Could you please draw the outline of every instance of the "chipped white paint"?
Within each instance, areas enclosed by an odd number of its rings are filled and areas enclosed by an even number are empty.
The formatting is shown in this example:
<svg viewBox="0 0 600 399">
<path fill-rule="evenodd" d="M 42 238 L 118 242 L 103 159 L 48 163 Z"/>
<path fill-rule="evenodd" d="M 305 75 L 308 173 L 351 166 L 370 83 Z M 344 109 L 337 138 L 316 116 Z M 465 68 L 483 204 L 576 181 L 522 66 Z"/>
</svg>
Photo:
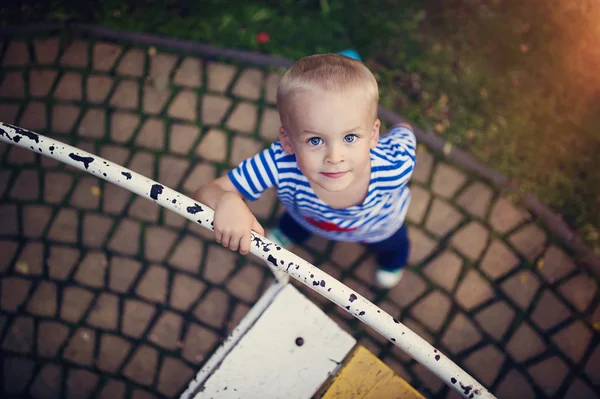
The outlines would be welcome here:
<svg viewBox="0 0 600 399">
<path fill-rule="evenodd" d="M 306 285 L 338 305 L 377 331 L 435 374 L 465 398 L 494 398 L 489 391 L 447 357 L 401 323 L 375 305 L 320 269 L 253 232 L 251 253 Z M 151 200 L 211 230 L 214 211 L 202 204 L 154 181 L 102 158 L 63 143 L 18 127 L 0 122 L 0 140 L 46 155 L 111 182 Z"/>
<path fill-rule="evenodd" d="M 241 339 L 220 365 L 198 389 L 196 395 L 189 397 L 194 399 L 215 398 L 289 398 L 310 399 L 328 378 L 335 373 L 345 357 L 356 344 L 356 340 L 343 330 L 314 304 L 289 283 L 277 295 L 274 301 L 268 306 L 255 324 Z"/>
</svg>

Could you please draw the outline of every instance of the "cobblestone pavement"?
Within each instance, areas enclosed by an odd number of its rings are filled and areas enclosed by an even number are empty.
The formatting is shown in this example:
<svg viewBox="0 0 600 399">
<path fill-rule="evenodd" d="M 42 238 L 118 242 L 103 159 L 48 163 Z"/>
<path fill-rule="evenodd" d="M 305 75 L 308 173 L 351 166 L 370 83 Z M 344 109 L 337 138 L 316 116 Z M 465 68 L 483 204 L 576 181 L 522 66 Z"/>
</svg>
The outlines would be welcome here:
<svg viewBox="0 0 600 399">
<path fill-rule="evenodd" d="M 71 398 L 152 398 L 175 397 L 271 282 L 269 271 L 255 258 L 240 256 L 216 245 L 207 231 L 147 200 L 36 153 L 0 144 L 0 328 L 2 397 Z M 388 292 L 374 289 L 374 259 L 360 246 L 315 239 L 294 251 L 369 298 L 447 354 L 501 398 L 594 397 L 600 385 L 599 305 L 598 280 L 525 211 L 514 205 L 487 183 L 467 174 L 420 146 L 408 222 L 413 247 L 409 269 L 400 284 Z M 278 134 L 279 121 L 274 102 L 279 75 L 276 71 L 100 41 L 39 36 L 5 42 L 1 49 L 0 119 L 42 133 L 99 155 L 187 194 L 266 146 Z M 428 397 L 457 397 L 442 382 L 379 335 L 331 304 L 306 290 L 338 323 Z M 272 191 L 250 206 L 265 227 L 272 226 L 281 210 Z"/>
</svg>

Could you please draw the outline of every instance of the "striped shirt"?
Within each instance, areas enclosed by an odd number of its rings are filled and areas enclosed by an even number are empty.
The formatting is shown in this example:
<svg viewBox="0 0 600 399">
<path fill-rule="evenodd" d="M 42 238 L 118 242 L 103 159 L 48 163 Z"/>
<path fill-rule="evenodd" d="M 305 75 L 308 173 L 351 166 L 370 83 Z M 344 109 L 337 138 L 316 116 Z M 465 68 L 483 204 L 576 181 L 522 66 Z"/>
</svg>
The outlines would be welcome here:
<svg viewBox="0 0 600 399">
<path fill-rule="evenodd" d="M 370 150 L 371 168 L 371 179 L 366 198 L 362 204 L 342 209 L 334 209 L 319 199 L 312 189 L 307 179 L 299 169 L 295 155 L 286 154 L 278 141 L 265 150 L 251 158 L 242 161 L 238 167 L 228 172 L 228 176 L 236 188 L 249 200 L 257 200 L 264 191 L 271 187 L 277 187 L 277 194 L 287 211 L 298 223 L 309 231 L 331 240 L 371 243 L 386 240 L 403 225 L 410 200 L 410 194 L 407 184 L 416 164 L 416 139 L 413 132 L 406 127 L 396 126 L 387 135 L 380 137 L 377 147 Z"/>
</svg>

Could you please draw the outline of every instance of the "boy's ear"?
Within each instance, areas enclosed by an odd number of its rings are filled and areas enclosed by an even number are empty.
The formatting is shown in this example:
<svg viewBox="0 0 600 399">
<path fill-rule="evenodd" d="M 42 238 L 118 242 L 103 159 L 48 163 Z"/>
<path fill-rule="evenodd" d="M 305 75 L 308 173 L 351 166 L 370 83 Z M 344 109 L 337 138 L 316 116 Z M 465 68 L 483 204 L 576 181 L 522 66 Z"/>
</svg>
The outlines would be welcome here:
<svg viewBox="0 0 600 399">
<path fill-rule="evenodd" d="M 280 142 L 284 150 L 287 154 L 294 154 L 294 150 L 289 136 L 285 130 L 283 126 L 281 126 L 280 129 L 279 134 L 280 138 Z"/>
<path fill-rule="evenodd" d="M 377 145 L 379 138 L 380 129 L 381 123 L 379 119 L 376 119 L 373 126 L 371 133 L 370 142 L 370 148 L 375 148 Z"/>
</svg>

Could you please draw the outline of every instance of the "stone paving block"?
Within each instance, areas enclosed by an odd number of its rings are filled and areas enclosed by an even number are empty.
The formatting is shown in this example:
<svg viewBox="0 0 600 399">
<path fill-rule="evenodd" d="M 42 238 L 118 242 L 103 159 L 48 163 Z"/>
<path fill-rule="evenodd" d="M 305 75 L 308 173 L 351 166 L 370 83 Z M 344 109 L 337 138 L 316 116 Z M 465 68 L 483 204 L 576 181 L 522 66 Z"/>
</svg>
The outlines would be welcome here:
<svg viewBox="0 0 600 399">
<path fill-rule="evenodd" d="M 224 92 L 229 86 L 233 77 L 238 69 L 235 66 L 221 63 L 210 62 L 207 64 L 208 76 L 208 86 L 209 90 L 219 92 Z"/>
<path fill-rule="evenodd" d="M 44 201 L 48 203 L 56 204 L 63 200 L 63 198 L 70 189 L 73 181 L 73 178 L 68 174 L 61 172 L 45 172 L 44 191 Z"/>
<path fill-rule="evenodd" d="M 256 127 L 257 115 L 257 109 L 255 105 L 245 102 L 240 102 L 235 107 L 233 111 L 228 118 L 226 125 L 229 129 L 248 135 L 253 133 Z"/>
<path fill-rule="evenodd" d="M 144 390 L 138 389 L 137 389 L 133 392 L 132 399 L 158 399 L 157 397 L 151 394 Z"/>
<path fill-rule="evenodd" d="M 183 391 L 195 374 L 194 370 L 185 365 L 181 360 L 167 356 L 163 361 L 159 375 L 157 389 L 162 393 L 170 397 L 175 397 Z"/>
<path fill-rule="evenodd" d="M 544 360 L 530 367 L 528 371 L 535 382 L 548 396 L 552 396 L 558 389 L 561 385 L 568 372 L 568 368 L 566 364 L 556 356 Z"/>
<path fill-rule="evenodd" d="M 120 292 L 128 292 L 134 280 L 136 279 L 141 268 L 141 264 L 137 261 L 124 257 L 115 256 L 111 258 L 110 264 L 109 285 L 110 289 Z"/>
<path fill-rule="evenodd" d="M 87 100 L 92 103 L 97 104 L 101 104 L 105 102 L 108 95 L 112 88 L 114 83 L 114 79 L 110 77 L 102 75 L 89 75 L 86 80 L 86 92 Z"/>
<path fill-rule="evenodd" d="M 76 243 L 77 241 L 78 220 L 76 212 L 72 209 L 62 208 L 56 217 L 48 234 L 48 237 L 52 240 L 58 241 L 64 243 Z"/>
<path fill-rule="evenodd" d="M 515 247 L 518 252 L 530 261 L 534 260 L 542 253 L 545 248 L 546 242 L 546 234 L 541 228 L 534 224 L 529 224 L 510 236 L 509 239 L 510 243 Z"/>
<path fill-rule="evenodd" d="M 117 68 L 117 73 L 123 75 L 135 77 L 140 77 L 144 74 L 145 62 L 145 55 L 143 51 L 139 49 L 131 49 L 126 52 L 121 59 Z"/>
<path fill-rule="evenodd" d="M 52 214 L 52 208 L 45 206 L 28 205 L 30 206 L 23 206 L 23 228 L 25 237 L 37 238 L 41 237 L 47 226 Z"/>
<path fill-rule="evenodd" d="M 501 382 L 493 393 L 499 398 L 509 398 L 532 399 L 536 398 L 535 394 L 531 386 L 521 373 L 520 373 L 515 369 L 511 369 Z"/>
<path fill-rule="evenodd" d="M 590 377 L 593 383 L 597 385 L 600 381 L 600 369 L 597 364 L 600 364 L 600 345 L 596 345 L 595 349 L 591 356 L 585 365 L 585 370 L 586 374 Z"/>
<path fill-rule="evenodd" d="M 276 104 L 276 96 L 279 83 L 281 79 L 281 75 L 274 73 L 270 73 L 265 79 L 265 101 L 272 104 Z"/>
<path fill-rule="evenodd" d="M 46 110 L 46 104 L 39 102 L 29 102 L 26 107 L 21 117 L 19 122 L 19 126 L 33 131 L 39 132 L 46 129 L 47 125 Z"/>
<path fill-rule="evenodd" d="M 198 364 L 203 361 L 208 353 L 210 353 L 219 340 L 217 334 L 194 323 L 190 323 L 184 341 L 184 346 L 182 350 L 182 355 L 185 360 Z"/>
<path fill-rule="evenodd" d="M 462 313 L 457 313 L 451 321 L 442 338 L 441 342 L 452 354 L 457 354 L 477 344 L 481 341 L 482 336 L 470 319 Z"/>
<path fill-rule="evenodd" d="M 91 248 L 100 248 L 104 243 L 106 237 L 113 224 L 113 219 L 102 215 L 86 213 L 84 217 L 83 226 L 83 242 L 86 247 Z"/>
<path fill-rule="evenodd" d="M 136 292 L 137 295 L 151 302 L 163 303 L 166 299 L 168 279 L 168 274 L 166 269 L 157 265 L 151 265 L 144 274 L 137 287 Z"/>
<path fill-rule="evenodd" d="M 111 120 L 110 133 L 111 139 L 119 143 L 124 143 L 130 139 L 140 123 L 140 119 L 139 115 L 121 112 L 114 112 L 111 116 Z"/>
<path fill-rule="evenodd" d="M 493 228 L 500 233 L 503 234 L 511 230 L 519 224 L 531 217 L 525 210 L 514 206 L 504 198 L 500 197 L 493 207 L 490 214 L 489 221 Z"/>
<path fill-rule="evenodd" d="M 139 249 L 139 243 L 140 227 L 139 223 L 129 219 L 121 219 L 119 226 L 114 234 L 108 244 L 108 248 L 119 253 L 130 255 L 134 255 L 138 253 Z"/>
<path fill-rule="evenodd" d="M 426 259 L 438 245 L 438 243 L 427 236 L 424 231 L 418 228 L 410 227 L 408 229 L 408 234 L 411 245 L 411 247 L 408 261 L 409 265 L 416 265 L 420 263 Z"/>
<path fill-rule="evenodd" d="M 76 40 L 71 42 L 62 55 L 60 59 L 60 64 L 69 66 L 74 67 L 79 67 L 83 68 L 88 66 L 88 42 L 86 41 Z"/>
<path fill-rule="evenodd" d="M 99 358 L 98 359 L 97 366 L 101 369 L 108 372 L 115 373 L 122 364 L 131 348 L 131 344 L 126 340 L 120 336 L 109 334 L 102 334 L 100 344 Z"/>
<path fill-rule="evenodd" d="M 103 205 L 103 211 L 115 215 L 120 215 L 123 211 L 125 207 L 129 200 L 133 195 L 130 191 L 120 187 L 113 184 L 108 184 L 104 186 Z"/>
<path fill-rule="evenodd" d="M 197 111 L 198 95 L 194 92 L 190 90 L 182 90 L 175 98 L 172 102 L 167 113 L 169 117 L 179 119 L 181 119 L 193 122 L 197 121 Z"/>
<path fill-rule="evenodd" d="M 183 318 L 174 312 L 167 311 L 163 311 L 160 316 L 150 331 L 150 340 L 159 346 L 168 349 L 173 350 L 177 349 L 183 324 Z"/>
<path fill-rule="evenodd" d="M 125 399 L 125 390 L 126 388 L 124 383 L 113 379 L 109 379 L 106 384 L 102 389 L 99 394 L 98 399 Z"/>
<path fill-rule="evenodd" d="M 552 339 L 559 348 L 565 354 L 575 363 L 579 362 L 588 348 L 593 334 L 590 330 L 583 322 L 577 320 L 575 321 L 552 336 Z"/>
<path fill-rule="evenodd" d="M 14 256 L 19 246 L 17 242 L 13 241 L 5 240 L 0 240 L 0 273 L 5 273 L 10 267 L 13 263 Z"/>
<path fill-rule="evenodd" d="M 542 263 L 538 265 L 538 269 L 544 278 L 550 283 L 552 283 L 564 277 L 575 269 L 575 265 L 572 259 L 561 249 L 553 245 L 548 247 L 542 259 Z"/>
<path fill-rule="evenodd" d="M 184 236 L 179 242 L 175 250 L 168 261 L 169 264 L 179 269 L 193 273 L 198 273 L 204 250 L 203 242 L 196 238 L 188 236 Z"/>
<path fill-rule="evenodd" d="M 76 249 L 68 247 L 56 246 L 52 245 L 49 250 L 50 254 L 47 260 L 49 276 L 53 279 L 58 280 L 65 280 L 70 274 L 79 258 L 80 252 Z"/>
<path fill-rule="evenodd" d="M 25 85 L 24 81 L 23 72 L 19 71 L 11 71 L 5 73 L 4 78 L 0 87 L 0 97 L 15 98 L 25 98 Z"/>
<path fill-rule="evenodd" d="M 45 39 L 39 39 L 34 41 L 34 48 L 35 58 L 38 64 L 51 64 L 55 63 L 58 53 L 60 43 L 58 38 L 49 38 Z"/>
<path fill-rule="evenodd" d="M 580 312 L 584 312 L 595 298 L 597 291 L 597 284 L 591 277 L 582 273 L 573 277 L 559 287 L 560 292 L 569 302 L 573 306 Z"/>
<path fill-rule="evenodd" d="M 17 200 L 27 201 L 28 200 L 36 200 L 39 196 L 39 174 L 37 170 L 22 170 L 18 175 L 12 186 L 10 193 L 10 197 Z"/>
<path fill-rule="evenodd" d="M 140 131 L 136 139 L 136 144 L 142 147 L 158 150 L 163 150 L 165 143 L 165 128 L 163 120 L 154 118 L 151 118 L 146 120 L 142 126 Z"/>
<path fill-rule="evenodd" d="M 210 129 L 203 137 L 196 150 L 196 154 L 203 158 L 203 159 L 218 162 L 225 161 L 227 155 L 228 139 L 226 133 L 218 129 Z"/>
<path fill-rule="evenodd" d="M 136 110 L 139 104 L 139 87 L 137 82 L 129 80 L 121 80 L 117 85 L 110 99 L 109 103 L 111 106 L 123 109 Z"/>
<path fill-rule="evenodd" d="M 154 179 L 155 159 L 151 153 L 137 151 L 129 163 L 127 167 L 137 173 L 149 178 Z"/>
<path fill-rule="evenodd" d="M 6 331 L 2 345 L 2 349 L 12 351 L 10 352 L 25 353 L 30 353 L 32 350 L 34 342 L 34 323 L 32 318 L 17 315 L 12 322 Z"/>
<path fill-rule="evenodd" d="M 524 321 L 519 324 L 518 328 L 507 342 L 506 350 L 516 362 L 523 362 L 528 360 L 535 356 L 539 355 L 547 350 L 546 346 L 541 338 L 530 325 L 528 322 Z"/>
<path fill-rule="evenodd" d="M 178 68 L 174 76 L 174 83 L 181 86 L 186 86 L 190 87 L 197 88 L 202 86 L 202 73 L 203 69 L 201 60 L 197 58 L 186 57 Z"/>
<path fill-rule="evenodd" d="M 14 165 L 34 165 L 36 162 L 36 153 L 27 149 L 19 147 L 13 146 L 9 148 L 7 160 Z"/>
<path fill-rule="evenodd" d="M 242 319 L 250 310 L 249 306 L 241 302 L 238 302 L 235 307 L 231 315 L 230 319 L 226 322 L 227 332 L 227 336 L 231 335 L 233 331 L 239 324 Z"/>
<path fill-rule="evenodd" d="M 14 104 L 0 104 L 0 117 L 3 122 L 12 124 L 16 123 L 17 118 L 20 107 Z M 7 148 L 8 148 L 8 144 L 2 144 Z M 1 150 L 0 153 L 4 153 Z"/>
<path fill-rule="evenodd" d="M 155 312 L 155 306 L 138 300 L 128 299 L 125 303 L 123 314 L 121 316 L 122 330 L 123 334 L 135 338 L 140 338 L 145 331 Z"/>
<path fill-rule="evenodd" d="M 251 264 L 247 264 L 232 277 L 228 280 L 226 287 L 229 292 L 236 297 L 249 303 L 253 303 L 257 300 L 260 293 L 259 292 L 263 278 L 263 270 L 256 266 Z"/>
<path fill-rule="evenodd" d="M 29 53 L 26 42 L 22 41 L 12 40 L 9 44 L 2 62 L 3 66 L 23 66 L 27 65 L 30 61 Z"/>
<path fill-rule="evenodd" d="M 420 146 L 418 146 L 416 155 L 417 159 L 416 166 L 413 172 L 411 179 L 414 181 L 426 184 L 429 182 L 430 175 L 435 161 L 433 155 L 427 150 Z"/>
<path fill-rule="evenodd" d="M 169 151 L 179 154 L 188 154 L 200 133 L 200 131 L 198 127 L 190 125 L 176 123 L 171 126 L 169 137 Z"/>
<path fill-rule="evenodd" d="M 157 223 L 160 209 L 160 205 L 153 202 L 149 199 L 144 197 L 136 196 L 133 201 L 128 211 L 128 215 L 133 218 L 145 221 L 152 223 Z"/>
<path fill-rule="evenodd" d="M 270 108 L 263 108 L 262 112 L 261 121 L 259 132 L 260 137 L 264 139 L 269 142 L 274 142 L 279 140 L 279 133 L 281 125 L 280 115 L 276 109 Z"/>
<path fill-rule="evenodd" d="M 513 321 L 516 312 L 504 302 L 497 301 L 476 314 L 475 318 L 480 327 L 498 341 L 501 341 L 504 335 Z"/>
<path fill-rule="evenodd" d="M 239 165 L 242 161 L 255 155 L 263 150 L 263 145 L 260 141 L 246 137 L 240 136 L 234 136 L 232 150 L 229 162 L 233 166 Z"/>
<path fill-rule="evenodd" d="M 107 271 L 107 267 L 108 263 L 105 254 L 102 252 L 97 252 L 88 252 L 79 266 L 75 274 L 75 279 L 82 284 L 98 288 L 104 287 L 105 275 Z"/>
<path fill-rule="evenodd" d="M 477 260 L 481 255 L 487 243 L 489 236 L 488 230 L 480 222 L 473 221 L 463 227 L 453 235 L 451 241 L 452 245 L 460 252 L 471 260 Z"/>
<path fill-rule="evenodd" d="M 85 366 L 91 366 L 94 358 L 95 336 L 95 331 L 87 328 L 78 328 L 74 334 L 70 339 L 64 351 L 63 356 L 66 360 Z"/>
<path fill-rule="evenodd" d="M 178 57 L 171 54 L 161 53 L 150 57 L 149 60 L 150 64 L 149 71 L 149 75 L 154 78 L 159 77 L 169 77 L 174 68 L 177 61 Z"/>
<path fill-rule="evenodd" d="M 203 279 L 215 284 L 219 284 L 225 281 L 235 268 L 235 266 L 238 256 L 236 253 L 229 249 L 218 245 L 209 245 L 206 261 L 204 263 Z"/>
<path fill-rule="evenodd" d="M 262 82 L 263 74 L 260 70 L 254 69 L 245 69 L 242 73 L 237 80 L 233 88 L 232 93 L 235 96 L 252 100 L 258 100 L 260 96 L 261 86 Z"/>
<path fill-rule="evenodd" d="M 39 356 L 52 358 L 56 356 L 60 348 L 65 342 L 69 333 L 69 329 L 66 325 L 53 321 L 43 321 L 38 324 L 37 345 L 37 351 Z"/>
<path fill-rule="evenodd" d="M 505 359 L 505 355 L 494 346 L 490 344 L 468 356 L 464 361 L 465 366 L 476 379 L 486 386 L 490 386 L 496 379 Z"/>
<path fill-rule="evenodd" d="M 17 208 L 15 205 L 10 204 L 0 205 L 0 219 L 4 221 L 0 226 L 0 235 L 18 235 L 18 225 L 19 227 Z"/>
<path fill-rule="evenodd" d="M 217 172 L 214 166 L 204 162 L 199 164 L 198 164 L 190 174 L 183 184 L 184 195 L 186 193 L 192 194 L 195 191 L 201 186 L 214 180 L 217 174 Z"/>
<path fill-rule="evenodd" d="M 550 329 L 570 316 L 570 312 L 566 306 L 559 300 L 555 294 L 548 290 L 545 290 L 540 299 L 531 316 L 531 320 L 544 330 Z"/>
<path fill-rule="evenodd" d="M 532 272 L 528 270 L 524 270 L 507 279 L 501 286 L 501 288 L 521 309 L 526 310 L 529 306 L 541 284 L 538 277 Z"/>
<path fill-rule="evenodd" d="M 259 219 L 268 219 L 273 211 L 277 206 L 279 201 L 277 196 L 276 189 L 273 187 L 264 191 L 260 198 L 258 200 L 249 202 L 247 203 L 248 207 L 255 217 Z"/>
<path fill-rule="evenodd" d="M 420 186 L 414 185 L 410 186 L 411 196 L 411 200 L 407 214 L 407 219 L 412 222 L 416 224 L 420 224 L 424 218 L 425 214 L 430 202 L 431 194 L 425 189 Z"/>
<path fill-rule="evenodd" d="M 78 134 L 84 137 L 96 138 L 97 139 L 103 138 L 106 132 L 106 113 L 103 109 L 93 108 L 89 108 L 85 113 L 79 125 Z"/>
<path fill-rule="evenodd" d="M 431 185 L 432 191 L 436 194 L 450 199 L 462 186 L 466 180 L 465 174 L 457 169 L 445 163 L 438 163 L 435 169 Z"/>
<path fill-rule="evenodd" d="M 493 195 L 492 190 L 486 185 L 477 181 L 470 184 L 464 192 L 460 194 L 456 202 L 462 208 L 472 215 L 483 219 L 485 216 Z"/>
<path fill-rule="evenodd" d="M 206 294 L 194 311 L 194 314 L 197 319 L 215 328 L 221 328 L 224 324 L 229 307 L 230 298 L 227 293 L 214 287 Z"/>
<path fill-rule="evenodd" d="M 448 291 L 452 291 L 456 284 L 457 280 L 462 268 L 463 262 L 460 257 L 459 257 L 449 250 L 445 250 L 445 251 L 426 265 L 423 270 L 425 275 L 435 283 Z"/>
<path fill-rule="evenodd" d="M 338 264 L 341 268 L 346 270 L 359 259 L 359 257 L 365 253 L 365 247 L 359 244 L 350 242 L 336 242 L 331 255 L 331 260 Z"/>
<path fill-rule="evenodd" d="M 196 279 L 181 273 L 176 273 L 173 279 L 173 287 L 170 291 L 170 298 L 169 302 L 171 307 L 184 312 L 188 311 L 190 307 L 199 297 L 204 292 L 206 285 L 202 280 Z"/>
<path fill-rule="evenodd" d="M 69 133 L 72 131 L 74 124 L 79 117 L 80 113 L 80 108 L 76 106 L 72 105 L 65 105 L 57 104 L 52 107 L 52 126 L 51 128 L 54 133 Z"/>
<path fill-rule="evenodd" d="M 41 369 L 32 384 L 29 391 L 35 398 L 54 399 L 60 399 L 62 392 L 63 371 L 58 365 L 47 363 Z"/>
<path fill-rule="evenodd" d="M 92 52 L 92 68 L 96 70 L 103 71 L 108 71 L 112 69 L 116 61 L 122 52 L 122 50 L 120 46 L 110 43 L 98 42 L 94 44 Z"/>
<path fill-rule="evenodd" d="M 82 77 L 80 74 L 73 72 L 67 72 L 62 75 L 56 88 L 54 91 L 53 96 L 58 99 L 62 100 L 66 100 L 78 101 L 82 100 Z"/>
<path fill-rule="evenodd" d="M 57 73 L 55 70 L 31 70 L 29 73 L 29 92 L 31 96 L 38 97 L 42 97 L 46 96 L 49 92 L 55 80 Z"/>
<path fill-rule="evenodd" d="M 117 295 L 106 293 L 101 293 L 95 304 L 92 308 L 87 319 L 87 324 L 94 327 L 106 330 L 113 330 L 117 328 L 119 309 L 119 298 Z"/>
<path fill-rule="evenodd" d="M 18 277 L 8 276 L 10 277 L 4 277 L 1 282 L 2 289 L 0 299 L 0 305 L 1 309 L 7 312 L 16 312 L 19 307 L 23 304 L 23 302 L 27 296 L 31 286 L 31 281 Z"/>
<path fill-rule="evenodd" d="M 178 236 L 173 230 L 151 226 L 146 228 L 144 244 L 145 248 L 145 258 L 153 262 L 162 262 Z"/>
<path fill-rule="evenodd" d="M 144 113 L 151 114 L 157 114 L 161 113 L 165 105 L 172 94 L 172 92 L 168 90 L 160 90 L 152 85 L 153 84 L 145 83 L 143 87 L 142 108 Z"/>
<path fill-rule="evenodd" d="M 228 110 L 232 102 L 232 100 L 226 97 L 207 94 L 202 97 L 202 101 L 201 120 L 204 125 L 215 125 L 219 124 Z M 210 86 L 210 80 L 209 83 Z"/>
<path fill-rule="evenodd" d="M 162 209 L 163 215 L 163 220 L 165 225 L 173 228 L 180 229 L 184 227 L 187 222 L 187 219 L 182 216 L 171 211 L 165 210 L 167 209 Z"/>
<path fill-rule="evenodd" d="M 471 269 L 468 272 L 461 282 L 455 294 L 455 300 L 468 311 L 484 303 L 494 297 L 494 291 L 488 282 L 475 270 Z"/>
<path fill-rule="evenodd" d="M 57 291 L 54 283 L 46 281 L 41 281 L 34 292 L 32 296 L 28 301 L 26 309 L 30 314 L 41 316 L 53 317 L 56 315 L 57 307 Z"/>
<path fill-rule="evenodd" d="M 451 306 L 451 300 L 444 294 L 436 290 L 430 293 L 424 298 L 422 299 L 413 306 L 410 312 L 413 317 L 421 322 L 430 329 L 435 332 L 439 331 L 449 313 Z"/>
<path fill-rule="evenodd" d="M 460 212 L 455 207 L 448 203 L 437 198 L 434 198 L 425 226 L 427 230 L 440 237 L 444 236 L 458 226 L 458 225 L 464 218 Z"/>
<path fill-rule="evenodd" d="M 88 308 L 94 296 L 90 291 L 76 286 L 68 286 L 62 290 L 61 317 L 62 319 L 72 323 L 77 323 L 81 318 L 83 314 Z"/>
<path fill-rule="evenodd" d="M 159 170 L 158 181 L 162 184 L 172 188 L 176 189 L 190 166 L 190 162 L 187 160 L 171 156 L 162 156 L 159 160 Z"/>
<path fill-rule="evenodd" d="M 125 367 L 123 374 L 128 378 L 139 384 L 150 386 L 153 382 L 155 374 L 157 370 L 158 362 L 158 352 L 154 349 L 146 345 L 141 345 L 136 351 Z"/>
<path fill-rule="evenodd" d="M 598 399 L 598 394 L 594 392 L 592 388 L 580 379 L 578 377 L 569 388 L 565 394 L 565 398 L 573 399 L 577 398 L 586 399 Z"/>
<path fill-rule="evenodd" d="M 505 243 L 499 240 L 493 240 L 489 246 L 482 261 L 481 260 L 480 268 L 486 275 L 495 280 L 505 275 L 516 267 L 519 263 L 518 259 Z"/>
<path fill-rule="evenodd" d="M 422 381 L 427 388 L 434 394 L 440 391 L 444 386 L 444 382 L 440 378 L 430 371 L 424 366 L 418 363 L 412 366 L 412 371 L 420 381 Z"/>
<path fill-rule="evenodd" d="M 33 375 L 35 364 L 32 360 L 14 356 L 8 356 L 3 359 L 3 369 L 7 371 L 3 372 L 4 378 L 4 384 L 3 384 L 8 394 L 13 394 L 22 393 Z"/>
</svg>

